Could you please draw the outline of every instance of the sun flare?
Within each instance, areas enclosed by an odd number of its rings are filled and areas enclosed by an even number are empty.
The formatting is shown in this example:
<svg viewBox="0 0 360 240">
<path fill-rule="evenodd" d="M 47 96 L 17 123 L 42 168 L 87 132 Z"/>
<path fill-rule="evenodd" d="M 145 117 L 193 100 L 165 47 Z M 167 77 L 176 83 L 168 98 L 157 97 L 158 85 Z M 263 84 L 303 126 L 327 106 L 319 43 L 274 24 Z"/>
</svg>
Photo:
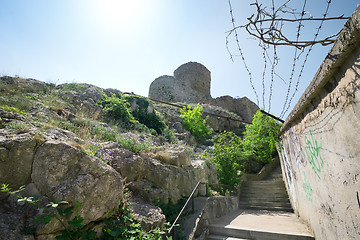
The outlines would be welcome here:
<svg viewBox="0 0 360 240">
<path fill-rule="evenodd" d="M 139 0 L 95 0 L 93 2 L 92 11 L 97 23 L 104 29 L 114 30 L 115 29 L 119 29 L 123 30 L 125 29 L 134 27 L 138 22 L 138 18 L 140 14 L 141 5 Z"/>
</svg>

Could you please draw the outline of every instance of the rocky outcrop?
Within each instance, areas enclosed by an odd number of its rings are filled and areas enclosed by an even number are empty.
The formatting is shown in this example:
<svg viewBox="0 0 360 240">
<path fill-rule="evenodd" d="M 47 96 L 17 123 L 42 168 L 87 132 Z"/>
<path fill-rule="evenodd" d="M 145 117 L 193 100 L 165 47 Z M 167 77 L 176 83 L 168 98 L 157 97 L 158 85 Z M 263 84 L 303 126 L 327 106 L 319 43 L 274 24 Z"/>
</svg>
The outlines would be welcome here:
<svg viewBox="0 0 360 240">
<path fill-rule="evenodd" d="M 123 185 L 121 175 L 109 166 L 99 159 L 87 155 L 83 153 L 78 149 L 66 143 L 55 141 L 47 141 L 39 146 L 34 157 L 31 179 L 37 187 L 41 193 L 46 195 L 50 199 L 56 201 L 81 202 L 82 206 L 79 210 L 79 215 L 84 218 L 84 224 L 100 219 L 109 211 L 117 209 L 122 198 L 122 193 Z"/>
<path fill-rule="evenodd" d="M 211 104 L 228 110 L 235 113 L 240 116 L 243 120 L 248 122 L 252 122 L 253 115 L 254 115 L 259 108 L 257 105 L 246 97 L 240 98 L 234 98 L 230 96 L 223 96 L 216 98 L 211 101 Z"/>
<path fill-rule="evenodd" d="M 131 131 L 116 124 L 104 123 L 102 107 L 96 104 L 102 97 L 103 92 L 118 94 L 119 91 L 112 89 L 103 89 L 87 84 L 64 84 L 57 86 L 30 79 L 4 77 L 0 79 L 0 184 L 7 184 L 15 191 L 22 185 L 26 189 L 18 193 L 25 197 L 37 196 L 38 204 L 50 209 L 49 203 L 59 201 L 67 201 L 71 206 L 81 201 L 82 205 L 77 212 L 84 220 L 82 224 L 101 233 L 105 223 L 101 220 L 111 211 L 115 218 L 122 201 L 128 200 L 123 194 L 126 182 L 131 193 L 130 205 L 135 218 L 147 231 L 156 226 L 162 226 L 165 220 L 162 210 L 153 204 L 154 200 L 176 203 L 182 198 L 189 195 L 198 181 L 217 184 L 216 170 L 211 163 L 198 159 L 192 146 L 187 146 L 185 142 L 192 142 L 192 137 L 188 132 L 184 132 L 178 119 L 174 124 L 178 131 L 175 136 L 180 140 L 177 144 L 169 144 L 163 135 L 159 134 L 155 136 L 146 131 Z M 48 224 L 32 222 L 37 218 L 44 215 L 45 210 L 38 206 L 18 201 L 16 197 L 0 191 L 0 239 L 54 239 L 63 230 L 63 226 L 53 218 Z M 156 113 L 154 104 L 145 102 L 142 98 L 132 97 L 133 102 L 129 100 L 132 110 L 148 117 Z M 100 153 L 96 154 L 92 144 L 111 155 L 111 160 L 103 161 Z M 186 79 L 187 75 L 180 71 L 176 74 L 179 78 Z M 64 218 L 64 223 L 74 218 L 74 214 Z M 205 195 L 205 187 L 199 189 L 199 195 Z M 136 148 L 137 144 L 144 144 L 144 149 Z M 26 234 L 30 229 L 32 234 Z"/>
<path fill-rule="evenodd" d="M 174 71 L 174 76 L 162 76 L 156 79 L 151 83 L 149 91 L 149 97 L 160 100 L 174 102 L 185 102 L 189 103 L 206 102 L 210 101 L 212 99 L 210 93 L 210 81 L 211 83 L 210 71 L 206 67 L 201 64 L 194 62 L 190 62 L 182 65 Z"/>
<path fill-rule="evenodd" d="M 107 146 L 109 150 L 113 153 L 112 167 L 120 173 L 130 183 L 129 187 L 136 193 L 151 202 L 155 200 L 160 200 L 166 203 L 170 200 L 175 203 L 183 197 L 189 196 L 191 192 L 196 185 L 198 181 L 207 182 L 213 184 L 217 184 L 216 170 L 212 164 L 207 164 L 201 160 L 191 160 L 191 152 L 182 146 L 175 147 L 174 145 L 161 147 L 154 153 L 145 153 L 138 155 L 123 149 L 118 144 L 112 144 Z M 202 194 L 205 195 L 205 189 L 202 189 Z"/>
<path fill-rule="evenodd" d="M 122 198 L 123 184 L 121 175 L 112 168 L 97 158 L 88 156 L 79 149 L 71 145 L 71 141 L 66 142 L 53 140 L 46 141 L 46 136 L 40 137 L 41 133 L 31 131 L 24 133 L 17 133 L 11 130 L 1 129 L 0 132 L 0 172 L 0 183 L 7 183 L 11 188 L 16 189 L 20 186 L 25 185 L 34 190 L 29 192 L 36 193 L 28 196 L 38 195 L 42 196 L 52 202 L 61 201 L 66 201 L 70 203 L 81 202 L 82 206 L 79 210 L 78 214 L 84 218 L 84 224 L 97 220 L 105 216 L 107 212 L 116 210 L 119 205 Z M 35 234 L 48 234 L 62 230 L 62 226 L 56 220 L 52 220 L 48 225 L 36 225 Z M 36 209 L 28 215 L 32 217 L 39 215 L 41 209 Z M 3 213 L 0 213 L 0 222 L 5 221 Z M 3 193 L 1 199 L 8 199 L 7 195 Z M 53 138 L 62 138 L 60 137 L 53 136 Z"/>
<path fill-rule="evenodd" d="M 209 104 L 220 107 L 237 114 L 239 118 L 250 123 L 253 116 L 259 108 L 257 105 L 245 97 L 241 98 L 235 98 L 228 96 L 224 96 L 213 99 L 210 94 L 211 80 L 210 72 L 206 67 L 199 63 L 194 62 L 190 62 L 180 66 L 179 68 L 174 71 L 174 76 L 162 76 L 154 80 L 151 84 L 149 90 L 149 97 L 155 99 L 167 102 L 174 102 L 197 103 Z"/>
</svg>

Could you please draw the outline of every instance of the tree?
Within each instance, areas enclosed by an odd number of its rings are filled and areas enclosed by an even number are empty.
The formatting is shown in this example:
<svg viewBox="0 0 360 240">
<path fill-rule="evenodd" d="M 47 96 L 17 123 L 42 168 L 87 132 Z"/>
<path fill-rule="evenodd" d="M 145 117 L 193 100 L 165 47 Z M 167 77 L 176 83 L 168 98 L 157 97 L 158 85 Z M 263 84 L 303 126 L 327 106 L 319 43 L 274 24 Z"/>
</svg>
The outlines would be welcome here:
<svg viewBox="0 0 360 240">
<path fill-rule="evenodd" d="M 248 151 L 254 153 L 257 161 L 264 164 L 270 162 L 276 152 L 276 144 L 279 140 L 279 134 L 281 125 L 273 119 L 265 115 L 259 110 L 258 110 L 253 118 L 252 124 L 246 126 L 246 131 L 244 132 L 243 147 L 244 151 Z"/>
</svg>

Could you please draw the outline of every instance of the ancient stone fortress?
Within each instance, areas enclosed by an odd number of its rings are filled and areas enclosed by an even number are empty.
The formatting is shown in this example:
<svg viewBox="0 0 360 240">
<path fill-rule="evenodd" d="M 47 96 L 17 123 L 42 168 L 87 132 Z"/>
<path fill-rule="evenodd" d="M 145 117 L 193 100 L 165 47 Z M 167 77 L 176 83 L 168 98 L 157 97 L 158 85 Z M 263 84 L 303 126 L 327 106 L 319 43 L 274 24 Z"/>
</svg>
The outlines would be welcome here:
<svg viewBox="0 0 360 240">
<path fill-rule="evenodd" d="M 174 72 L 174 76 L 168 76 L 166 75 L 159 77 L 152 82 L 149 89 L 149 97 L 151 98 L 168 102 L 174 102 L 197 103 L 208 104 L 220 107 L 235 113 L 244 120 L 251 122 L 254 114 L 258 109 L 257 105 L 245 97 L 237 99 L 230 96 L 224 96 L 216 98 L 212 98 L 210 93 L 211 81 L 211 72 L 206 67 L 199 63 L 195 62 L 188 62 L 177 68 Z"/>
</svg>

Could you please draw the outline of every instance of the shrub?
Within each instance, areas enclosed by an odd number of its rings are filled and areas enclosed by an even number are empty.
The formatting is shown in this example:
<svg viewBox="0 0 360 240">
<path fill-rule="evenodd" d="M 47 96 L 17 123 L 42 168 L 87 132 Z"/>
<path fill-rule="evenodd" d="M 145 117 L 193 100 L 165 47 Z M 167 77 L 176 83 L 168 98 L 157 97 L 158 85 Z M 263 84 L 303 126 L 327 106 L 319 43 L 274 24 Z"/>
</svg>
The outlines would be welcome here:
<svg viewBox="0 0 360 240">
<path fill-rule="evenodd" d="M 115 142 L 116 140 L 116 131 L 108 127 L 104 127 L 96 125 L 91 127 L 90 133 L 95 136 L 99 136 L 101 140 L 107 141 L 111 141 Z"/>
<path fill-rule="evenodd" d="M 246 126 L 246 130 L 244 134 L 243 145 L 244 150 L 248 151 L 253 152 L 256 157 L 257 161 L 264 164 L 270 162 L 276 152 L 276 144 L 279 140 L 279 133 L 281 126 L 278 122 L 271 118 L 265 115 L 259 110 L 258 110 L 253 118 L 252 124 Z"/>
<path fill-rule="evenodd" d="M 116 121 L 119 121 L 127 125 L 127 124 L 131 124 L 134 122 L 134 118 L 131 111 L 129 107 L 129 103 L 124 99 L 122 95 L 121 94 L 118 98 L 115 94 L 112 93 L 110 97 L 103 93 L 103 97 L 99 104 L 103 107 L 103 110 L 108 117 L 112 118 Z"/>
<path fill-rule="evenodd" d="M 239 171 L 244 170 L 244 164 L 249 157 L 247 152 L 243 151 L 241 138 L 236 135 L 232 132 L 222 132 L 216 137 L 212 139 L 215 143 L 211 152 L 213 156 L 212 161 L 216 169 L 218 178 L 221 184 L 225 184 L 224 188 L 231 191 L 240 181 L 239 175 Z"/>
<path fill-rule="evenodd" d="M 149 128 L 155 130 L 157 134 L 162 134 L 164 129 L 166 128 L 166 125 L 164 120 L 154 108 L 151 112 L 148 112 L 148 108 L 150 103 L 148 99 L 142 97 L 130 95 L 131 96 L 126 96 L 125 98 L 128 102 L 135 101 L 137 105 L 137 109 L 133 110 L 132 113 L 135 119 Z"/>
<path fill-rule="evenodd" d="M 183 125 L 187 130 L 191 132 L 191 134 L 195 136 L 198 140 L 202 140 L 207 139 L 211 136 L 212 130 L 206 123 L 207 118 L 203 119 L 202 117 L 203 109 L 199 103 L 193 110 L 191 106 L 184 107 L 181 111 L 181 115 L 179 116 L 183 118 Z"/>
<path fill-rule="evenodd" d="M 212 161 L 217 171 L 218 178 L 221 183 L 228 186 L 228 190 L 232 190 L 239 182 L 239 171 L 252 173 L 259 170 L 266 163 L 270 162 L 276 152 L 275 146 L 279 138 L 279 132 L 281 125 L 274 120 L 266 116 L 259 111 L 254 116 L 252 124 L 247 126 L 245 131 L 243 140 L 232 132 L 223 132 L 213 139 L 214 143 L 214 147 L 210 151 L 212 155 Z"/>
<path fill-rule="evenodd" d="M 17 108 L 6 105 L 2 105 L 1 107 L 0 105 L 0 109 L 4 110 L 5 111 L 19 114 L 24 115 L 26 114 Z"/>
<path fill-rule="evenodd" d="M 145 151 L 150 148 L 150 144 L 149 141 L 139 141 L 136 137 L 128 136 L 124 136 L 119 138 L 118 137 L 117 141 L 121 146 L 135 153 L 137 153 Z"/>
</svg>

